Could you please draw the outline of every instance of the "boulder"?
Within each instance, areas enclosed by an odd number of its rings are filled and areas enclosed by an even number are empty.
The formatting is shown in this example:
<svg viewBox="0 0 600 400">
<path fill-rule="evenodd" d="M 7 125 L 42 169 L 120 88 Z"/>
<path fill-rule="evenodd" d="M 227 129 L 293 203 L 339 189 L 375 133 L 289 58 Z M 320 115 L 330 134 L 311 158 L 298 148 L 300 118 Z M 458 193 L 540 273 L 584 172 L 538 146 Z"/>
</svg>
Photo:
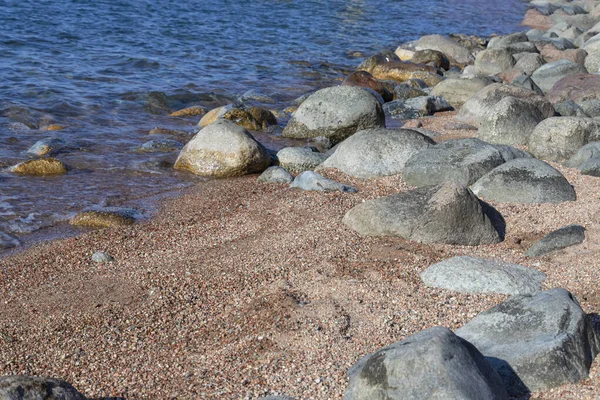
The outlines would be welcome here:
<svg viewBox="0 0 600 400">
<path fill-rule="evenodd" d="M 515 64 L 515 60 L 511 52 L 503 48 L 496 49 L 490 49 L 479 52 L 476 57 L 475 62 L 475 66 L 479 74 L 484 75 L 494 75 L 513 68 Z"/>
<path fill-rule="evenodd" d="M 470 138 L 445 141 L 437 145 L 421 151 L 410 158 L 404 166 L 403 179 L 408 185 L 417 187 L 434 185 L 450 181 L 459 183 L 463 185 L 470 185 L 492 169 L 505 162 L 501 154 L 495 147 L 476 138 Z"/>
<path fill-rule="evenodd" d="M 24 175 L 40 176 L 61 175 L 67 173 L 67 167 L 60 161 L 54 158 L 44 158 L 42 159 L 35 159 L 22 162 L 9 168 L 9 171 L 19 174 Z"/>
<path fill-rule="evenodd" d="M 573 100 L 569 99 L 555 105 L 556 112 L 562 116 L 585 117 L 589 117 L 583 109 L 576 103 Z"/>
<path fill-rule="evenodd" d="M 221 119 L 199 131 L 182 149 L 175 163 L 175 168 L 188 171 L 201 176 L 219 178 L 230 177 L 262 172 L 270 165 L 271 159 L 267 150 L 253 138 L 251 134 L 240 126 L 229 120 Z"/>
<path fill-rule="evenodd" d="M 552 63 L 561 60 L 566 60 L 571 61 L 580 65 L 584 65 L 586 58 L 588 54 L 585 50 L 579 49 L 574 49 L 558 50 L 553 44 L 548 44 L 543 46 L 541 50 L 541 54 L 547 63 Z"/>
<path fill-rule="evenodd" d="M 207 112 L 200 120 L 197 125 L 198 127 L 203 128 L 211 124 L 221 117 L 226 113 L 231 110 L 235 106 L 232 104 L 227 105 L 215 108 Z"/>
<path fill-rule="evenodd" d="M 380 80 L 389 80 L 398 82 L 402 82 L 415 77 L 413 74 L 417 72 L 425 72 L 428 74 L 433 74 L 437 76 L 438 72 L 437 68 L 427 65 L 404 61 L 394 61 L 377 65 L 372 69 L 371 74 L 376 78 Z"/>
<path fill-rule="evenodd" d="M 361 131 L 340 143 L 335 152 L 317 168 L 336 168 L 347 174 L 358 178 L 365 179 L 398 174 L 402 171 L 407 160 L 412 156 L 422 150 L 432 146 L 436 143 L 428 137 L 418 132 L 408 129 L 390 130 L 382 128 Z"/>
<path fill-rule="evenodd" d="M 461 78 L 457 79 L 453 78 L 444 80 L 434 87 L 432 91 L 432 95 L 442 97 L 455 108 L 459 108 L 469 99 L 483 88 L 493 83 L 489 78 L 477 77 L 475 78 Z"/>
<path fill-rule="evenodd" d="M 599 74 L 600 72 L 600 52 L 596 52 L 596 53 L 589 54 L 585 59 L 584 65 L 587 71 L 591 74 Z"/>
<path fill-rule="evenodd" d="M 427 93 L 422 90 L 418 88 L 415 88 L 407 84 L 403 83 L 395 86 L 394 89 L 394 100 L 406 100 L 411 98 L 418 97 L 427 96 Z"/>
<path fill-rule="evenodd" d="M 479 245 L 501 242 L 501 237 L 482 207 L 479 200 L 467 187 L 451 182 L 440 185 L 424 187 L 369 201 L 357 205 L 344 216 L 343 223 L 363 236 L 397 236 L 423 243 L 440 243 L 458 245 Z"/>
<path fill-rule="evenodd" d="M 447 57 L 441 52 L 436 50 L 427 49 L 417 51 L 412 55 L 411 62 L 419 64 L 424 64 L 433 66 L 438 69 L 449 70 L 450 68 L 450 63 Z"/>
<path fill-rule="evenodd" d="M 577 103 L 588 100 L 596 100 L 600 99 L 600 75 L 590 74 L 579 74 L 567 76 L 556 82 L 552 90 L 548 92 L 546 96 L 549 101 L 555 104 L 571 99 Z"/>
<path fill-rule="evenodd" d="M 594 118 L 600 117 L 600 100 L 592 99 L 594 100 L 588 100 L 582 101 L 578 104 L 587 116 Z"/>
<path fill-rule="evenodd" d="M 393 96 L 380 81 L 373 77 L 369 72 L 363 71 L 356 71 L 351 74 L 343 81 L 342 85 L 347 86 L 356 86 L 365 88 L 373 90 L 379 94 L 385 101 L 389 101 L 393 100 Z"/>
<path fill-rule="evenodd" d="M 484 400 L 493 400 L 507 399 L 507 395 L 501 379 L 477 349 L 468 342 L 459 338 L 447 328 L 433 327 L 420 332 L 362 358 L 348 371 L 349 385 L 344 397 L 347 400 L 359 400 L 382 399 L 390 400 L 403 399 L 423 399 L 440 400 L 445 399 Z"/>
<path fill-rule="evenodd" d="M 538 158 L 560 162 L 564 161 L 574 155 L 578 149 L 579 149 L 590 141 L 600 140 L 599 123 L 593 119 L 582 117 L 553 117 L 540 122 L 531 135 L 529 139 L 529 151 Z"/>
<path fill-rule="evenodd" d="M 530 247 L 525 254 L 525 256 L 532 257 L 537 257 L 545 255 L 552 252 L 582 243 L 585 239 L 585 227 L 578 225 L 570 225 L 554 231 L 550 233 Z"/>
<path fill-rule="evenodd" d="M 569 383 L 575 383 L 588 376 L 590 366 L 600 347 L 600 341 L 592 326 L 590 319 L 583 311 L 573 296 L 566 289 L 553 289 L 535 294 L 513 296 L 497 306 L 480 314 L 470 322 L 458 330 L 456 334 L 473 344 L 491 363 L 502 378 L 509 395 L 517 397 L 533 391 L 545 390 Z"/>
<path fill-rule="evenodd" d="M 527 53 L 518 59 L 514 67 L 514 68 L 523 72 L 528 75 L 532 75 L 535 71 L 545 64 L 546 62 L 543 57 L 539 54 L 531 53 Z"/>
<path fill-rule="evenodd" d="M 487 49 L 502 49 L 517 43 L 528 42 L 529 40 L 528 36 L 523 32 L 517 32 L 519 33 L 514 33 L 503 36 L 495 37 L 491 38 L 488 44 Z"/>
<path fill-rule="evenodd" d="M 279 162 L 279 165 L 288 171 L 296 173 L 315 169 L 320 164 L 328 158 L 327 154 L 317 152 L 310 148 L 306 147 L 287 147 L 280 150 L 277 154 L 277 158 Z"/>
<path fill-rule="evenodd" d="M 596 167 L 600 161 L 600 141 L 589 142 L 589 143 L 582 147 L 570 158 L 563 164 L 570 168 L 576 168 L 580 170 L 585 170 L 590 168 L 590 166 Z"/>
<path fill-rule="evenodd" d="M 73 217 L 70 222 L 72 225 L 77 226 L 97 228 L 103 228 L 132 225 L 136 219 L 137 211 L 132 209 L 107 207 L 102 209 L 84 211 L 80 212 Z"/>
<path fill-rule="evenodd" d="M 453 64 L 464 66 L 473 63 L 474 58 L 470 50 L 447 37 L 439 35 L 425 35 L 415 42 L 415 51 L 431 49 L 439 51 L 445 55 L 451 62 Z"/>
<path fill-rule="evenodd" d="M 241 104 L 230 104 L 212 110 L 205 114 L 199 122 L 198 127 L 203 128 L 221 119 L 226 119 L 232 121 L 245 129 L 259 131 L 266 131 L 268 127 L 277 124 L 277 120 L 271 111 L 260 107 Z"/>
<path fill-rule="evenodd" d="M 544 95 L 542 91 L 533 81 L 530 76 L 522 73 L 514 77 L 514 78 L 510 83 L 516 86 L 532 91 L 540 96 Z"/>
<path fill-rule="evenodd" d="M 283 183 L 290 184 L 294 179 L 290 173 L 282 167 L 278 166 L 273 166 L 266 169 L 258 178 L 258 182 L 269 183 Z"/>
<path fill-rule="evenodd" d="M 87 398 L 73 387 L 70 383 L 56 378 L 19 375 L 0 376 L 0 399 L 13 400 L 36 400 L 40 399 L 49 400 L 86 400 Z"/>
<path fill-rule="evenodd" d="M 154 139 L 156 140 L 151 140 L 145 143 L 137 149 L 140 152 L 146 153 L 163 152 L 172 152 L 181 150 L 183 148 L 183 144 L 179 142 L 174 140 L 162 139 Z"/>
<path fill-rule="evenodd" d="M 523 100 L 509 96 L 504 98 L 496 104 L 496 106 L 485 115 L 477 136 L 483 140 L 492 143 L 515 145 L 526 145 L 530 136 L 534 129 L 544 118 L 541 112 L 535 105 Z"/>
<path fill-rule="evenodd" d="M 506 162 L 514 159 L 521 158 L 532 158 L 533 156 L 529 153 L 525 151 L 515 147 L 509 145 L 499 144 L 492 144 L 490 145 L 499 151 L 503 158 Z"/>
<path fill-rule="evenodd" d="M 551 62 L 544 65 L 537 69 L 531 76 L 532 79 L 536 84 L 544 93 L 548 93 L 558 81 L 567 76 L 588 73 L 584 66 L 569 60 L 559 60 L 557 61 Z"/>
<path fill-rule="evenodd" d="M 497 293 L 513 295 L 534 293 L 540 291 L 541 285 L 546 278 L 545 274 L 532 268 L 516 264 L 467 256 L 457 256 L 432 265 L 419 275 L 426 286 L 445 289 L 463 293 Z"/>
<path fill-rule="evenodd" d="M 355 193 L 359 191 L 354 187 L 330 180 L 315 172 L 311 171 L 305 171 L 298 175 L 294 180 L 290 186 L 292 188 L 296 188 L 309 191 L 325 191 L 323 192 L 339 191 L 347 193 Z"/>
<path fill-rule="evenodd" d="M 392 51 L 387 50 L 379 53 L 375 54 L 367 59 L 361 63 L 357 70 L 372 73 L 375 66 L 386 63 L 396 61 L 401 61 L 399 57 Z"/>
<path fill-rule="evenodd" d="M 492 170 L 478 180 L 472 187 L 473 192 L 484 199 L 500 202 L 525 203 L 557 203 L 576 200 L 576 195 L 573 188 L 561 173 L 543 161 L 533 158 L 519 158 L 507 162 Z"/>
<path fill-rule="evenodd" d="M 283 137 L 300 138 L 312 138 L 323 136 L 328 138 L 335 143 L 339 142 L 360 130 L 385 126 L 385 118 L 380 104 L 370 92 L 362 88 L 346 86 L 341 86 L 322 89 L 308 97 L 293 114 L 283 132 Z"/>
</svg>

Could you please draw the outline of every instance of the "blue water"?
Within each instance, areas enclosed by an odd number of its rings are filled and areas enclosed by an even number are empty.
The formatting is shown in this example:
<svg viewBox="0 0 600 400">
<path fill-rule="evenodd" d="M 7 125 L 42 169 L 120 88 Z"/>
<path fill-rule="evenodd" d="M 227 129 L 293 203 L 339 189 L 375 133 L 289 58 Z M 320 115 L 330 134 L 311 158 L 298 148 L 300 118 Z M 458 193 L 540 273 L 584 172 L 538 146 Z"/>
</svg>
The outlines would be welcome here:
<svg viewBox="0 0 600 400">
<path fill-rule="evenodd" d="M 60 137 L 68 147 L 56 156 L 71 168 L 66 176 L 47 178 L 27 178 L 6 172 L 0 173 L 0 230 L 20 236 L 64 220 L 85 207 L 109 205 L 133 205 L 153 194 L 186 186 L 198 181 L 196 177 L 159 166 L 174 161 L 176 154 L 143 154 L 133 151 L 146 141 L 160 137 L 187 141 L 190 135 L 148 135 L 149 130 L 157 126 L 193 133 L 196 120 L 168 117 L 168 111 L 196 104 L 209 108 L 229 103 L 248 90 L 255 89 L 276 99 L 269 107 L 282 110 L 296 97 L 321 87 L 333 85 L 363 60 L 350 55 L 357 51 L 367 56 L 383 49 L 394 49 L 403 42 L 431 33 L 503 34 L 516 31 L 527 5 L 523 0 L 377 0 L 318 1 L 306 0 L 217 0 L 211 1 L 103 0 L 0 0 L 0 165 L 9 166 L 28 158 L 25 151 L 38 140 L 47 137 Z M 274 148 L 286 144 L 275 136 L 262 135 L 258 137 Z M 66 126 L 63 131 L 44 131 L 43 127 L 50 124 Z"/>
</svg>

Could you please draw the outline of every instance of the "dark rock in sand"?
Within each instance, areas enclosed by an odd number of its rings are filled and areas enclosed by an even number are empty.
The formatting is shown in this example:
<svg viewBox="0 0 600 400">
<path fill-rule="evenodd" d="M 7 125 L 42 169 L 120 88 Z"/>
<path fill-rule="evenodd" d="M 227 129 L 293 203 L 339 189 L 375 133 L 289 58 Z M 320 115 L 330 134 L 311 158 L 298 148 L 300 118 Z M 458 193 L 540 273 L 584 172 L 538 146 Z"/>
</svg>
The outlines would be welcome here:
<svg viewBox="0 0 600 400">
<path fill-rule="evenodd" d="M 269 183 L 281 183 L 290 184 L 294 179 L 292 175 L 288 171 L 283 168 L 279 166 L 273 166 L 266 169 L 258 178 L 258 182 Z"/>
<path fill-rule="evenodd" d="M 427 93 L 422 90 L 418 88 L 415 88 L 407 84 L 399 84 L 394 87 L 394 100 L 406 100 L 411 98 L 418 97 L 427 96 Z"/>
<path fill-rule="evenodd" d="M 288 171 L 296 173 L 305 171 L 314 170 L 318 165 L 327 160 L 328 156 L 327 154 L 317 152 L 307 147 L 287 147 L 280 150 L 277 154 L 277 158 L 279 162 L 279 165 Z"/>
<path fill-rule="evenodd" d="M 532 257 L 537 257 L 545 255 L 552 252 L 582 243 L 585 239 L 585 227 L 578 225 L 570 225 L 554 231 L 550 233 L 530 247 L 525 254 L 525 256 Z"/>
<path fill-rule="evenodd" d="M 58 138 L 44 138 L 37 142 L 27 150 L 27 153 L 34 156 L 39 156 L 50 155 L 59 151 L 65 147 L 65 142 Z"/>
<path fill-rule="evenodd" d="M 86 400 L 88 399 L 76 390 L 70 383 L 56 378 L 19 375 L 12 375 L 0 377 L 0 399 L 13 400 Z"/>
<path fill-rule="evenodd" d="M 558 81 L 567 76 L 587 73 L 585 67 L 569 60 L 558 60 L 558 61 L 547 63 L 536 70 L 531 77 L 536 84 L 544 93 L 548 93 Z"/>
<path fill-rule="evenodd" d="M 152 140 L 145 143 L 137 149 L 140 152 L 144 152 L 148 153 L 157 152 L 171 152 L 178 151 L 182 149 L 184 145 L 178 141 L 162 139 L 163 140 Z"/>
<path fill-rule="evenodd" d="M 294 180 L 290 186 L 292 188 L 296 188 L 309 191 L 325 191 L 323 192 L 339 191 L 347 193 L 355 193 L 359 191 L 354 187 L 330 180 L 315 172 L 311 171 L 305 171 L 298 175 Z"/>
<path fill-rule="evenodd" d="M 356 71 L 351 74 L 343 81 L 342 85 L 347 86 L 356 86 L 365 88 L 373 90 L 378 93 L 382 97 L 384 101 L 389 101 L 393 100 L 393 96 L 381 82 L 372 76 L 369 72 L 365 71 Z"/>
<path fill-rule="evenodd" d="M 529 151 L 538 158 L 554 161 L 561 162 L 571 157 L 582 147 L 590 141 L 600 140 L 599 122 L 591 118 L 579 117 L 553 117 L 540 122 L 531 135 L 529 139 Z"/>
</svg>

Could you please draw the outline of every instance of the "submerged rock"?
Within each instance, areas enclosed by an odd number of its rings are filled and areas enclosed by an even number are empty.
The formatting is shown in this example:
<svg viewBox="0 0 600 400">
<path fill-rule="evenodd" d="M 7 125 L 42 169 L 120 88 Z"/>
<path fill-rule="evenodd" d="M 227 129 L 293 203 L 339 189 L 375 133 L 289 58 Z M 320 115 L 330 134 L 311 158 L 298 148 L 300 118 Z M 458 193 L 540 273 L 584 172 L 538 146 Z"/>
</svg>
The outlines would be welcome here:
<svg viewBox="0 0 600 400">
<path fill-rule="evenodd" d="M 38 159 L 26 161 L 18 164 L 8 169 L 12 172 L 23 175 L 43 176 L 67 174 L 67 167 L 60 161 L 54 158 L 45 158 L 43 159 Z"/>
<path fill-rule="evenodd" d="M 135 222 L 137 211 L 130 209 L 106 208 L 107 209 L 92 210 L 79 212 L 70 222 L 72 225 L 77 226 L 97 228 L 102 228 L 131 225 Z"/>
</svg>

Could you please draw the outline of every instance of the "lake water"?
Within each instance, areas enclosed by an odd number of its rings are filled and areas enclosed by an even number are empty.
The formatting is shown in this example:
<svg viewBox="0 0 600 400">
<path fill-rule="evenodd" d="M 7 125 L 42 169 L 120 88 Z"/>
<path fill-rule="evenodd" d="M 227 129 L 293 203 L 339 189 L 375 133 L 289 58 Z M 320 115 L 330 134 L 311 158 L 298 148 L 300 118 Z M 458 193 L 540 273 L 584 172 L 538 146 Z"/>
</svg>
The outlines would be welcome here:
<svg viewBox="0 0 600 400">
<path fill-rule="evenodd" d="M 528 4 L 521 0 L 332 0 L 328 1 L 264 0 L 165 1 L 153 0 L 1 0 L 0 9 L 0 168 L 0 244 L 6 242 L 3 232 L 24 240 L 44 228 L 63 223 L 82 209 L 107 206 L 151 207 L 154 196 L 191 186 L 200 179 L 168 167 L 178 153 L 144 153 L 136 150 L 151 139 L 173 139 L 184 143 L 192 136 L 197 119 L 168 117 L 168 111 L 199 104 L 209 109 L 232 102 L 251 88 L 274 98 L 270 108 L 283 110 L 296 98 L 315 89 L 336 84 L 345 73 L 363 60 L 350 55 L 356 51 L 368 56 L 383 49 L 394 49 L 401 43 L 431 33 L 505 34 L 516 31 Z M 53 177 L 18 177 L 4 168 L 30 158 L 26 151 L 42 138 L 60 138 L 65 147 L 55 156 L 71 168 L 66 175 Z M 276 148 L 287 144 L 274 133 L 257 137 L 269 147 Z M 182 131 L 179 135 L 148 134 L 156 126 Z M 54 124 L 66 128 L 54 131 L 46 129 Z"/>
</svg>

